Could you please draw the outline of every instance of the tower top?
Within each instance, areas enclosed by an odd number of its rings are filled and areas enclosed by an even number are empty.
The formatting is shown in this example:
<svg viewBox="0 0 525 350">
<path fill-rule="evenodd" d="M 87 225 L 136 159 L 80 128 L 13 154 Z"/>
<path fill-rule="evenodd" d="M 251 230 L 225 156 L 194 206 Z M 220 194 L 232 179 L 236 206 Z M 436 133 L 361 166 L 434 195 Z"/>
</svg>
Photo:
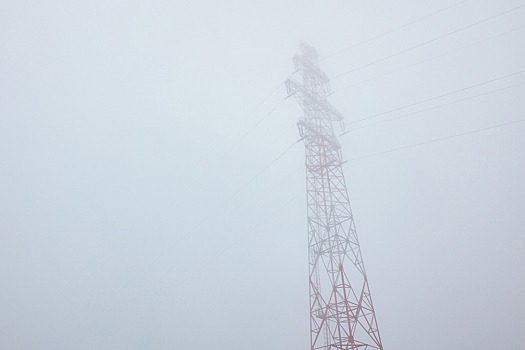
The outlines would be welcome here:
<svg viewBox="0 0 525 350">
<path fill-rule="evenodd" d="M 300 77 L 290 76 L 285 82 L 289 96 L 294 96 L 304 110 L 315 111 L 319 113 L 305 113 L 305 119 L 323 119 L 341 122 L 343 119 L 342 114 L 329 104 L 326 98 L 331 92 L 329 79 L 325 73 L 319 67 L 317 51 L 311 46 L 305 43 L 300 43 L 300 52 L 293 57 L 293 60 L 296 72 L 300 72 Z"/>
<path fill-rule="evenodd" d="M 294 56 L 293 59 L 294 67 L 296 71 L 303 71 L 303 79 L 308 80 L 303 83 L 308 83 L 320 86 L 324 86 L 328 92 L 329 90 L 329 80 L 326 74 L 319 68 L 318 55 L 316 49 L 312 46 L 301 41 L 299 53 Z"/>
</svg>

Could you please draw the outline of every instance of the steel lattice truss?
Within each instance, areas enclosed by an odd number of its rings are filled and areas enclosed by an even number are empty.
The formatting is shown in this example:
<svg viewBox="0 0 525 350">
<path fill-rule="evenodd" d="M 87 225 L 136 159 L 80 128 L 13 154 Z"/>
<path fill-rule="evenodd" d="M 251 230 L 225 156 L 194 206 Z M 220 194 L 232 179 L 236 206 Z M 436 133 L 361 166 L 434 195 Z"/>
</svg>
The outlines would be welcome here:
<svg viewBox="0 0 525 350">
<path fill-rule="evenodd" d="M 341 147 L 334 132 L 333 122 L 342 122 L 342 116 L 326 99 L 330 92 L 329 79 L 319 68 L 317 54 L 314 48 L 302 43 L 300 53 L 293 58 L 296 73 L 302 73 L 302 83 L 291 78 L 286 81 L 289 96 L 293 95 L 304 111 L 304 116 L 298 123 L 300 134 L 304 141 L 306 157 L 307 202 L 309 259 L 310 320 L 311 349 L 341 350 L 356 349 L 383 349 L 351 209 L 342 166 Z"/>
</svg>

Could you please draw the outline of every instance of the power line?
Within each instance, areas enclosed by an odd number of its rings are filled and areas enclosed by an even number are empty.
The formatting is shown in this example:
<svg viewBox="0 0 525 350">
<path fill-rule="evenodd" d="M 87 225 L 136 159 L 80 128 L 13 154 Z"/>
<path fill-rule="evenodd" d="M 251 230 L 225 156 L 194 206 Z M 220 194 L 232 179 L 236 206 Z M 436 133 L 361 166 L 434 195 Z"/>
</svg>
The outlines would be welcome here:
<svg viewBox="0 0 525 350">
<path fill-rule="evenodd" d="M 292 144 L 288 147 L 270 162 L 257 173 L 243 185 L 224 203 L 226 204 L 234 198 L 261 175 L 272 166 L 280 159 L 292 149 L 298 142 L 302 141 L 302 139 L 299 139 Z"/>
<path fill-rule="evenodd" d="M 273 164 L 292 148 L 292 145 L 282 152 L 266 166 L 253 177 L 249 180 L 237 191 L 227 199 L 205 213 L 208 217 L 218 211 L 226 205 L 252 182 L 265 171 L 269 169 Z M 238 138 L 234 144 L 226 151 L 222 153 L 221 157 L 223 157 L 234 149 L 241 141 L 245 137 L 250 133 L 280 107 L 285 99 L 283 99 L 275 105 L 260 119 L 254 125 Z M 202 221 L 197 221 L 197 223 L 184 232 L 184 235 L 188 235 L 194 232 L 206 222 Z M 257 107 L 255 107 L 249 115 L 253 113 L 280 88 L 284 84 L 280 83 L 278 87 L 262 100 Z M 189 190 L 193 188 L 194 186 L 208 171 L 203 171 L 190 185 L 186 187 L 182 194 L 184 194 Z M 180 240 L 180 239 L 170 245 L 176 246 L 181 243 L 184 239 Z M 150 261 L 148 265 L 150 265 L 155 261 Z M 196 164 L 199 164 L 203 161 L 200 161 Z M 208 170 L 213 167 L 211 165 Z"/>
<path fill-rule="evenodd" d="M 252 132 L 266 120 L 272 115 L 274 111 L 278 108 L 285 102 L 286 98 L 283 98 L 275 105 L 261 118 L 254 124 L 243 134 L 235 141 L 229 149 L 230 150 L 234 148 L 247 136 Z M 275 91 L 270 94 L 268 98 L 274 94 L 283 84 L 281 83 Z"/>
<path fill-rule="evenodd" d="M 424 145 L 461 137 L 468 135 L 485 131 L 501 127 L 519 123 L 525 121 L 525 117 L 517 120 L 505 123 L 499 124 L 484 128 L 473 130 L 466 132 L 439 138 L 426 141 L 397 148 L 370 154 L 353 158 L 347 160 L 347 162 L 363 159 L 399 151 Z"/>
<path fill-rule="evenodd" d="M 285 102 L 286 98 L 283 98 L 276 104 L 261 118 L 254 124 L 236 139 L 232 145 L 227 149 L 219 154 L 216 158 L 222 159 L 234 149 L 251 133 L 265 121 Z M 185 193 L 201 180 L 204 175 L 210 171 L 213 167 L 213 165 L 209 165 L 206 170 L 201 172 L 184 191 L 183 194 Z M 256 110 L 278 90 L 283 84 L 281 83 L 278 87 L 267 96 L 249 115 L 253 114 Z M 205 161 L 216 149 L 212 149 L 196 163 L 195 167 L 199 165 Z"/>
<path fill-rule="evenodd" d="M 390 71 L 376 76 L 370 79 L 364 80 L 348 86 L 336 89 L 340 91 L 356 87 L 369 82 L 400 71 L 438 59 L 457 52 L 461 51 L 470 47 L 478 45 L 484 42 L 492 40 L 499 37 L 510 33 L 516 31 L 523 29 L 525 25 L 521 25 L 523 26 L 518 27 L 481 40 L 471 43 L 461 47 L 433 57 L 411 64 L 405 66 L 401 68 Z"/>
<path fill-rule="evenodd" d="M 301 140 L 297 140 L 278 155 L 271 161 L 242 185 L 234 192 L 227 198 L 219 204 L 215 210 L 212 210 L 210 213 L 217 211 L 217 209 L 224 208 L 236 197 L 260 176 L 270 168 L 279 160 L 286 154 Z M 194 231 L 205 222 L 199 222 L 192 228 L 187 232 L 190 233 Z"/>
<path fill-rule="evenodd" d="M 358 47 L 367 43 L 388 35 L 390 34 L 408 27 L 416 23 L 429 18 L 465 3 L 470 0 L 465 0 L 452 5 L 437 11 L 416 19 L 410 22 L 400 26 L 381 34 L 362 41 L 338 51 L 321 58 L 321 60 L 325 60 L 343 53 L 351 49 Z"/>
<path fill-rule="evenodd" d="M 263 117 L 258 120 L 248 129 L 244 133 L 237 137 L 233 144 L 225 151 L 223 155 L 234 149 L 237 145 L 241 143 L 243 139 L 256 129 L 259 126 L 274 113 L 276 109 L 280 107 L 280 106 L 287 98 L 283 98 L 268 111 Z M 271 97 L 284 85 L 281 83 L 273 89 L 271 93 L 270 93 L 250 112 L 249 112 L 247 116 L 251 116 L 253 114 Z"/>
<path fill-rule="evenodd" d="M 362 69 L 400 55 L 407 52 L 411 51 L 441 39 L 447 37 L 475 26 L 493 19 L 504 15 L 517 10 L 525 6 L 525 3 L 509 10 L 504 11 L 492 16 L 453 31 L 429 40 L 409 48 L 374 61 L 345 72 L 339 74 L 331 78 L 332 81 L 348 74 Z"/>
<path fill-rule="evenodd" d="M 303 140 L 297 140 L 278 155 L 270 162 L 242 185 L 233 193 L 227 198 L 221 202 L 214 208 L 205 213 L 205 216 L 209 217 L 212 213 L 213 214 L 229 205 L 231 201 L 235 198 L 252 183 L 261 175 L 275 164 L 279 160 L 293 148 L 296 144 Z M 192 227 L 188 230 L 186 230 L 185 235 L 188 235 L 196 231 L 198 228 L 207 223 L 207 221 L 199 221 Z M 180 242 L 175 242 L 176 244 Z"/>
<path fill-rule="evenodd" d="M 236 238 L 230 245 L 224 248 L 213 257 L 197 268 L 191 273 L 198 273 L 203 269 L 218 259 L 236 244 L 237 244 L 241 241 L 250 237 L 248 234 L 253 232 L 260 227 L 266 224 L 271 218 L 288 206 L 295 200 L 302 195 L 302 191 L 297 193 L 296 193 L 264 219 L 259 222 L 248 229 L 247 233 L 249 233 Z M 244 184 L 238 191 L 233 194 L 226 200 L 219 204 L 216 209 L 209 213 L 213 213 L 224 207 L 245 188 L 264 172 L 293 148 L 293 146 L 303 140 L 298 140 L 282 152 L 271 162 Z M 185 233 L 187 235 L 197 230 L 201 225 L 206 223 L 205 221 L 201 221 Z M 298 170 L 305 169 L 301 166 L 293 171 L 290 175 L 297 173 Z M 194 277 L 190 276 L 183 281 L 184 282 L 188 281 Z M 227 224 L 231 224 L 234 220 L 230 220 Z M 154 261 L 150 261 L 151 265 Z M 179 240 L 176 244 L 181 242 Z"/>
<path fill-rule="evenodd" d="M 459 103 L 468 100 L 483 96 L 492 94 L 513 88 L 519 86 L 525 85 L 525 82 L 524 82 L 498 89 L 483 93 L 471 96 L 457 100 L 447 103 L 441 104 L 440 105 L 417 111 L 410 113 L 405 114 L 388 119 L 379 121 L 374 123 L 351 129 L 344 133 L 355 131 L 361 129 L 366 128 L 391 121 L 403 118 L 409 116 L 429 111 L 444 107 L 450 105 Z"/>
<path fill-rule="evenodd" d="M 516 72 L 503 76 L 493 79 L 480 83 L 476 84 L 450 92 L 429 98 L 407 105 L 376 114 L 359 119 L 349 122 L 349 124 L 353 124 L 362 121 L 374 118 L 394 112 L 400 110 L 410 107 L 414 106 L 430 101 L 460 92 L 491 83 L 492 82 L 507 78 L 525 72 L 525 69 L 520 71 Z M 341 136 L 346 134 L 349 132 L 345 132 Z"/>
</svg>

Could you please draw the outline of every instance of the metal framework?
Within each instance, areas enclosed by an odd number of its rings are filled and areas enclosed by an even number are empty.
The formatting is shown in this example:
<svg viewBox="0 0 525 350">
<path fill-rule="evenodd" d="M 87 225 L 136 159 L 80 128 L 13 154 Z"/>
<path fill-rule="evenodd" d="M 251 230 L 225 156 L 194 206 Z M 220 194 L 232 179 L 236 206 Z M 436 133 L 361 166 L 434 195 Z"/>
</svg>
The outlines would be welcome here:
<svg viewBox="0 0 525 350">
<path fill-rule="evenodd" d="M 293 95 L 302 108 L 304 115 L 298 123 L 300 135 L 304 141 L 306 157 L 307 217 L 309 256 L 310 325 L 311 350 L 383 349 L 362 256 L 352 214 L 342 166 L 341 147 L 334 132 L 333 122 L 343 122 L 343 117 L 326 99 L 330 92 L 329 78 L 319 68 L 317 52 L 314 48 L 305 44 L 301 44 L 300 53 L 292 58 L 297 73 L 301 72 L 302 82 L 297 81 L 292 77 L 285 81 L 289 97 Z"/>
</svg>

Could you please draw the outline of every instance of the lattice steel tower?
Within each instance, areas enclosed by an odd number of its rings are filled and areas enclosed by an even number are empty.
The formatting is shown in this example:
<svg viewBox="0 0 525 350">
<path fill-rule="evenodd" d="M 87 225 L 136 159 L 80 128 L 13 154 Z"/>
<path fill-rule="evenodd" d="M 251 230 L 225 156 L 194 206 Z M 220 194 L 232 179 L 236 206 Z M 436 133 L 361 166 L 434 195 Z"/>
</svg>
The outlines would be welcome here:
<svg viewBox="0 0 525 350">
<path fill-rule="evenodd" d="M 330 92 L 329 78 L 319 68 L 317 51 L 312 47 L 302 43 L 299 54 L 293 57 L 296 73 L 302 73 L 302 82 L 297 81 L 291 77 L 285 82 L 289 96 L 293 95 L 303 109 L 304 115 L 298 123 L 300 134 L 304 141 L 306 157 L 307 217 L 309 256 L 310 325 L 311 350 L 322 349 L 330 350 L 369 349 L 383 349 L 362 256 L 352 214 L 342 166 L 341 148 L 334 131 L 334 122 L 342 122 L 342 116 L 326 99 Z"/>
</svg>

